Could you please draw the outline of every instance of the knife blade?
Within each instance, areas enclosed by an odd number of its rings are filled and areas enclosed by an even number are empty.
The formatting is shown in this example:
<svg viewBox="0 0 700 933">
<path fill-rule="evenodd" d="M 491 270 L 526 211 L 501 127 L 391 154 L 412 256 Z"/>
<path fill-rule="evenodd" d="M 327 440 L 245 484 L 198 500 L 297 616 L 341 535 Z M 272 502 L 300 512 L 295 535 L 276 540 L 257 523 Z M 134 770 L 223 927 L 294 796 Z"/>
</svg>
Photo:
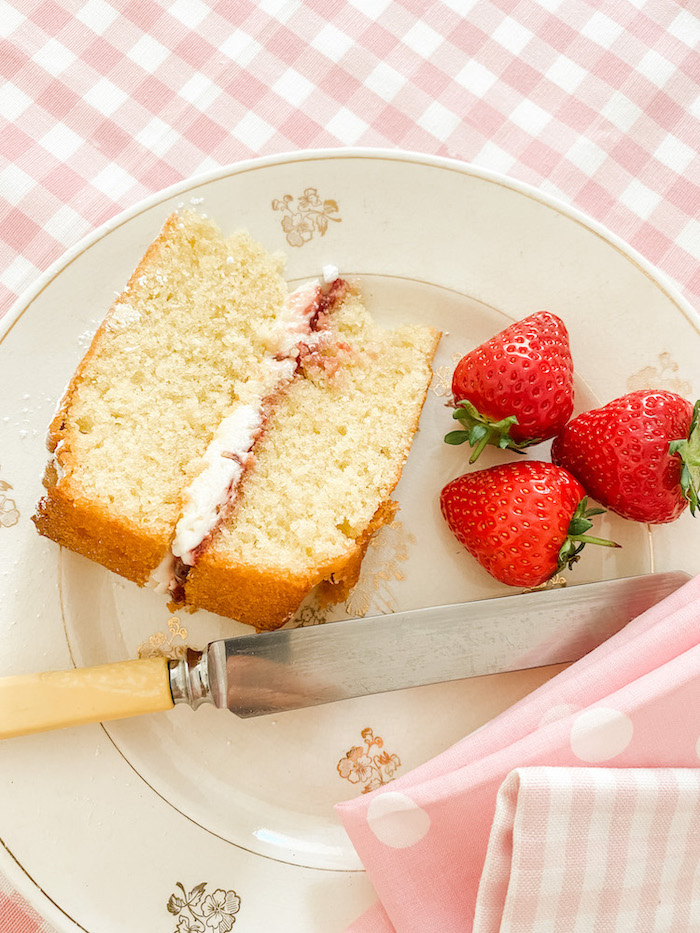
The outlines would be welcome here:
<svg viewBox="0 0 700 933">
<path fill-rule="evenodd" d="M 195 709 L 207 702 L 246 718 L 435 683 L 574 662 L 623 628 L 628 622 L 675 591 L 691 577 L 684 572 L 665 572 L 513 595 L 448 606 L 424 608 L 369 618 L 331 622 L 316 626 L 249 634 L 212 642 L 202 651 L 188 650 L 186 658 L 176 661 L 154 658 L 118 662 L 95 667 L 0 678 L 0 738 L 165 710 L 184 702 Z"/>
<path fill-rule="evenodd" d="M 203 654 L 195 653 L 170 668 L 172 699 L 195 707 L 207 701 L 246 718 L 411 687 L 576 661 L 689 579 L 689 575 L 675 571 L 505 596 L 458 605 L 418 609 L 378 617 L 334 622 L 323 625 L 242 636 L 211 643 Z"/>
</svg>

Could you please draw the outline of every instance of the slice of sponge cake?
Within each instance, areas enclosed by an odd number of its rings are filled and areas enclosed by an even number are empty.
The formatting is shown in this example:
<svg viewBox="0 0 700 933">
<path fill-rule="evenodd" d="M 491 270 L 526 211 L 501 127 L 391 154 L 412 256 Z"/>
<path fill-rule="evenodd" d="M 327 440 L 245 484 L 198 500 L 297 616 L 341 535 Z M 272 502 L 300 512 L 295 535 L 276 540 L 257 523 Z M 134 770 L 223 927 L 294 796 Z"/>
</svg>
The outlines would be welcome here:
<svg viewBox="0 0 700 933">
<path fill-rule="evenodd" d="M 393 515 L 395 508 L 389 498 L 400 477 L 412 441 L 431 376 L 430 364 L 438 335 L 428 328 L 413 327 L 384 331 L 372 323 L 357 294 L 350 292 L 329 320 L 326 348 L 320 358 L 308 357 L 302 364 L 304 377 L 294 379 L 280 398 L 259 441 L 232 510 L 188 576 L 185 586 L 186 601 L 264 628 L 276 627 L 288 618 L 311 588 L 323 582 L 325 597 L 336 601 L 344 598 L 357 579 L 364 553 L 373 532 Z"/>
<path fill-rule="evenodd" d="M 182 493 L 218 425 L 237 401 L 238 391 L 257 362 L 266 354 L 265 328 L 278 318 L 287 296 L 280 259 L 271 257 L 244 232 L 225 240 L 212 222 L 192 212 L 170 217 L 110 310 L 72 380 L 50 428 L 48 444 L 53 456 L 44 479 L 47 490 L 35 520 L 39 532 L 140 584 L 145 583 L 169 546 L 182 506 Z"/>
<path fill-rule="evenodd" d="M 341 600 L 355 581 L 372 532 L 394 512 L 389 497 L 402 472 L 430 379 L 430 362 L 440 335 L 429 328 L 379 329 L 370 319 L 355 291 L 342 279 L 309 283 L 288 295 L 282 263 L 241 231 L 226 239 L 212 221 L 191 211 L 171 216 L 105 318 L 71 383 L 50 428 L 49 447 L 53 454 L 45 475 L 46 493 L 34 518 L 39 532 L 138 583 L 156 585 L 178 603 L 207 608 L 263 628 L 276 628 L 287 620 L 310 589 L 321 583 L 327 599 Z"/>
</svg>

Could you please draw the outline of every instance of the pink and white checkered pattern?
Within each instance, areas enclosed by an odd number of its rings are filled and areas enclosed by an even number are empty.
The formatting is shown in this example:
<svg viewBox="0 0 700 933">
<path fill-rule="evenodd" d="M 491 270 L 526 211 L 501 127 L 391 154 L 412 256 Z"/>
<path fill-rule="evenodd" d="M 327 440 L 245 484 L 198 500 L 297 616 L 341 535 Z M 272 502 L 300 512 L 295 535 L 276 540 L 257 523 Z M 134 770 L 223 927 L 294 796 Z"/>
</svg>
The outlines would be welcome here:
<svg viewBox="0 0 700 933">
<path fill-rule="evenodd" d="M 305 148 L 360 146 L 396 147 L 459 158 L 531 183 L 583 210 L 613 230 L 679 284 L 688 299 L 700 310 L 700 18 L 697 5 L 665 0 L 244 0 L 0 0 L 0 317 L 41 272 L 84 235 L 149 194 L 191 175 L 246 158 Z M 31 930 L 0 900 L 0 929 Z"/>
<path fill-rule="evenodd" d="M 694 768 L 660 769 L 557 768 L 535 767 L 514 770 L 504 782 L 499 792 L 477 906 L 473 933 L 543 933 L 569 930 L 592 931 L 690 931 L 698 924 L 697 878 L 698 840 L 700 833 L 700 771 Z"/>
<path fill-rule="evenodd" d="M 0 316 L 31 281 L 77 239 L 146 195 L 196 173 L 245 158 L 300 148 L 362 146 L 397 147 L 456 157 L 525 180 L 581 208 L 612 229 L 676 281 L 691 301 L 700 306 L 700 51 L 700 18 L 695 7 L 671 0 L 329 0 L 172 0 L 83 0 L 0 0 L 0 293 Z"/>
<path fill-rule="evenodd" d="M 7 880 L 0 875 L 0 929 L 5 933 L 52 933 L 51 928 L 40 918 L 38 914 L 17 895 Z"/>
</svg>

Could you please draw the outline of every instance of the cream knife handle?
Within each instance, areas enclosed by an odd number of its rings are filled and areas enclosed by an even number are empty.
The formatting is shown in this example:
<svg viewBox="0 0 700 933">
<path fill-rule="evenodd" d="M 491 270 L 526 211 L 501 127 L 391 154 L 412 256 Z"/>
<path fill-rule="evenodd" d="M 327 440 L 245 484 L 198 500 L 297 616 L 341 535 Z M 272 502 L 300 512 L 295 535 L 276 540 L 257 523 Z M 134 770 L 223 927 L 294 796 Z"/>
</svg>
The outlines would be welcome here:
<svg viewBox="0 0 700 933">
<path fill-rule="evenodd" d="M 15 676 L 0 679 L 0 739 L 77 725 L 123 718 L 170 709 L 173 705 L 167 659 L 159 657 L 120 662 L 80 669 Z"/>
</svg>

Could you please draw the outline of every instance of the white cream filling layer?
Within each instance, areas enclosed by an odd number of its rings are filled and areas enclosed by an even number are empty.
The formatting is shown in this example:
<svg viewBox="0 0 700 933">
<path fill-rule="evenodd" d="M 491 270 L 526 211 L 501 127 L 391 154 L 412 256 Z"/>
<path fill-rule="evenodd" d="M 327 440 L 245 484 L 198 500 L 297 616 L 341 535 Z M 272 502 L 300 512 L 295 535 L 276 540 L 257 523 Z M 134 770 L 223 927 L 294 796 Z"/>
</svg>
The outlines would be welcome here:
<svg viewBox="0 0 700 933">
<path fill-rule="evenodd" d="M 194 565 L 194 552 L 216 525 L 220 509 L 227 501 L 232 490 L 236 488 L 243 474 L 247 458 L 262 424 L 262 413 L 260 407 L 243 404 L 223 420 L 204 454 L 202 470 L 194 479 L 187 490 L 182 515 L 177 524 L 171 550 L 173 555 L 189 566 Z"/>
<path fill-rule="evenodd" d="M 312 329 L 312 322 L 319 307 L 321 288 L 319 281 L 313 281 L 300 287 L 290 294 L 280 320 L 266 340 L 268 354 L 261 363 L 257 379 L 249 380 L 241 390 L 242 403 L 222 421 L 202 457 L 202 468 L 185 492 L 182 515 L 177 523 L 171 549 L 151 575 L 149 583 L 159 592 L 167 592 L 173 586 L 176 558 L 188 566 L 194 566 L 196 551 L 215 528 L 222 508 L 233 499 L 256 439 L 262 428 L 264 400 L 291 380 L 295 373 L 300 342 L 312 346 L 318 342 L 320 334 Z"/>
<path fill-rule="evenodd" d="M 331 284 L 339 277 L 339 271 L 338 267 L 332 264 L 325 264 L 322 269 L 322 276 L 323 282 L 327 285 Z"/>
<path fill-rule="evenodd" d="M 299 287 L 289 295 L 285 309 L 278 324 L 273 330 L 270 345 L 271 352 L 275 353 L 278 357 L 296 357 L 297 346 L 301 339 L 308 343 L 310 338 L 319 338 L 311 329 L 311 320 L 317 309 L 320 296 L 320 288 L 318 283 L 313 281 Z"/>
</svg>

